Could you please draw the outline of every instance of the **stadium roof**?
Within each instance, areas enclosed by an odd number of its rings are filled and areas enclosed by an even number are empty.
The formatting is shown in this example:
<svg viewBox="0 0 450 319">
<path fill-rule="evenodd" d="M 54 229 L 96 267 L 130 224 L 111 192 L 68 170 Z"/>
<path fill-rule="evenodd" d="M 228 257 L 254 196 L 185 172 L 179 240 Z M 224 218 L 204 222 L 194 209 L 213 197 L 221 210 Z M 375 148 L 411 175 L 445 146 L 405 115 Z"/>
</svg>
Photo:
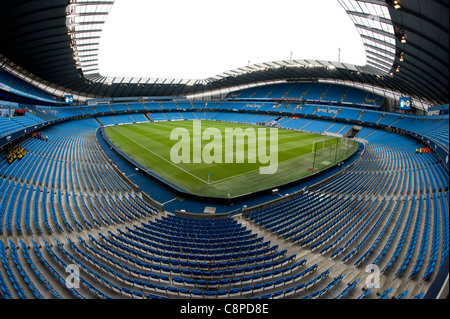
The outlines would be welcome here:
<svg viewBox="0 0 450 319">
<path fill-rule="evenodd" d="M 368 62 L 366 66 L 359 66 L 330 61 L 302 60 L 275 61 L 245 66 L 234 70 L 230 70 L 206 79 L 171 79 L 104 77 L 98 73 L 98 49 L 102 28 L 114 1 L 92 0 L 44 0 L 24 1 L 12 0 L 0 2 L 0 64 L 3 68 L 52 94 L 62 97 L 66 94 L 74 94 L 76 99 L 83 101 L 87 98 L 101 98 L 135 96 L 196 96 L 214 93 L 227 93 L 231 90 L 265 84 L 289 81 L 324 81 L 358 86 L 395 98 L 403 94 L 414 96 L 419 108 L 449 103 L 449 67 L 448 0 L 430 0 L 426 1 L 412 0 L 338 0 L 349 15 L 360 33 L 366 49 Z"/>
</svg>

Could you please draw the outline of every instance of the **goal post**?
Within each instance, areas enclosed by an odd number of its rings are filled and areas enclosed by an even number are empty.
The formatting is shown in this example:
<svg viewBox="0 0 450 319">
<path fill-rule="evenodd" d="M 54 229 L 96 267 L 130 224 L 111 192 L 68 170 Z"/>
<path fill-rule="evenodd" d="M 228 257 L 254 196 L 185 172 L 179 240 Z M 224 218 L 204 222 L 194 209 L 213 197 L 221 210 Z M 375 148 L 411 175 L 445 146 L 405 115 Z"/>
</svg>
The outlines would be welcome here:
<svg viewBox="0 0 450 319">
<path fill-rule="evenodd" d="M 319 151 L 319 147 L 322 146 L 322 149 L 325 149 L 325 140 L 323 139 L 324 140 L 315 141 L 313 142 L 312 147 L 312 153 L 315 153 L 318 149 Z"/>
<path fill-rule="evenodd" d="M 326 149 L 325 148 L 325 139 L 321 139 L 323 140 L 314 141 L 312 145 L 312 154 L 314 154 L 313 159 L 313 165 L 312 167 L 314 173 L 316 161 L 317 151 Z"/>
</svg>

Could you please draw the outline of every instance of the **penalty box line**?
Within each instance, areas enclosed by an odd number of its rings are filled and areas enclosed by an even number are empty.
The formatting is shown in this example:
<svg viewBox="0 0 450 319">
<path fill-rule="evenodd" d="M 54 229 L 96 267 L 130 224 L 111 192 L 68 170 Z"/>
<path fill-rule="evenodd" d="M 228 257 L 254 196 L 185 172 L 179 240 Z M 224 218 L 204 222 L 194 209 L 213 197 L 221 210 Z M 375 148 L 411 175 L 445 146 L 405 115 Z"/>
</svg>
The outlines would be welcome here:
<svg viewBox="0 0 450 319">
<path fill-rule="evenodd" d="M 158 157 L 163 160 L 179 169 L 184 172 L 207 184 L 208 184 L 208 182 L 191 173 L 180 167 L 156 153 L 147 148 L 139 143 L 135 141 L 134 141 L 120 132 L 116 131 L 117 132 L 121 135 L 123 136 L 137 145 L 146 150 L 150 152 Z"/>
</svg>

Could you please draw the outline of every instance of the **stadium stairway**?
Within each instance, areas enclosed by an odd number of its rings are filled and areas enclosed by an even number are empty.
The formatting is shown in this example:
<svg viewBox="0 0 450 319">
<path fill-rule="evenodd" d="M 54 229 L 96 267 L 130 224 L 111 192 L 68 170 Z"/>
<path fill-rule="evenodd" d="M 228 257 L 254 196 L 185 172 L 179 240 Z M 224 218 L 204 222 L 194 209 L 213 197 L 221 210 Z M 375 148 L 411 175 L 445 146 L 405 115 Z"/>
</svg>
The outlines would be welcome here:
<svg viewBox="0 0 450 319">
<path fill-rule="evenodd" d="M 367 274 L 361 270 L 355 268 L 350 274 L 346 269 L 347 267 L 338 261 L 332 260 L 320 254 L 315 253 L 307 249 L 302 248 L 295 244 L 278 236 L 267 230 L 252 223 L 247 220 L 243 219 L 242 224 L 255 231 L 261 234 L 266 238 L 279 245 L 280 248 L 288 250 L 288 254 L 293 254 L 297 256 L 296 258 L 300 260 L 304 259 L 313 264 L 317 264 L 321 266 L 321 269 L 331 269 L 329 276 L 331 278 L 338 278 L 343 276 L 340 282 L 337 286 L 335 290 L 328 294 L 327 298 L 335 296 L 356 280 L 360 280 L 366 277 Z M 351 293 L 346 297 L 352 297 Z"/>
</svg>

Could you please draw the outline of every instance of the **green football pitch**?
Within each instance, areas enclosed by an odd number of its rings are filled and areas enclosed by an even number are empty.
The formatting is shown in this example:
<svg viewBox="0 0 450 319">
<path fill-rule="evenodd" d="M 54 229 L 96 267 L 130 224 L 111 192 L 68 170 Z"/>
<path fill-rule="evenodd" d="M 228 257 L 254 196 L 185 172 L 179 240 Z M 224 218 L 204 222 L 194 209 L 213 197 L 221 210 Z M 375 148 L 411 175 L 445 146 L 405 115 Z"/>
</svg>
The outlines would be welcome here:
<svg viewBox="0 0 450 319">
<path fill-rule="evenodd" d="M 201 132 L 211 129 L 221 134 L 222 141 L 215 140 L 215 148 L 210 154 L 221 154 L 224 161 L 217 160 L 209 164 L 205 160 L 195 163 L 193 159 L 195 150 L 207 148 L 211 140 L 195 136 L 194 120 L 165 122 L 146 123 L 105 127 L 105 134 L 113 144 L 128 156 L 157 175 L 191 193 L 202 196 L 226 198 L 239 196 L 267 189 L 271 189 L 284 184 L 298 180 L 325 169 L 345 159 L 355 151 L 357 146 L 356 142 L 304 132 L 281 129 L 277 129 L 277 169 L 275 174 L 261 174 L 260 167 L 267 167 L 270 162 L 255 159 L 249 148 L 250 139 L 243 139 L 244 151 L 238 147 L 239 143 L 237 139 L 232 141 L 232 149 L 228 147 L 226 130 L 235 129 L 251 129 L 258 134 L 266 134 L 266 154 L 270 154 L 271 134 L 270 129 L 258 130 L 262 127 L 236 123 L 208 121 L 197 121 L 196 124 L 201 123 Z M 171 135 L 175 129 L 190 133 L 190 147 L 179 150 L 178 154 L 184 150 L 191 160 L 182 162 L 174 161 L 171 153 L 181 139 L 171 139 Z M 226 161 L 227 152 L 231 155 L 234 161 Z M 242 154 L 244 158 L 238 160 Z M 249 154 L 253 156 L 251 161 Z M 255 143 L 257 147 L 261 145 Z"/>
</svg>

